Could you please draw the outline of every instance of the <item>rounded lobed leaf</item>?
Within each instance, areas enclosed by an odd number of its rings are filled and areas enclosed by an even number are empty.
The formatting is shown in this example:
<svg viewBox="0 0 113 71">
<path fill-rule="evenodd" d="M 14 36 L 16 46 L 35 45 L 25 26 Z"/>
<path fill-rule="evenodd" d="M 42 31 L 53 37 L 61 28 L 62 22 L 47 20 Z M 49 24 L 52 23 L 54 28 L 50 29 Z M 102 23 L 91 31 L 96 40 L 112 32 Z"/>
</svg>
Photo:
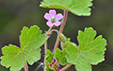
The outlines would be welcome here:
<svg viewBox="0 0 113 71">
<path fill-rule="evenodd" d="M 77 70 L 78 71 L 91 71 L 91 64 L 94 65 L 98 64 L 100 62 L 104 61 L 104 53 L 106 52 L 103 52 L 107 49 L 104 47 L 107 45 L 106 40 L 104 38 L 103 39 L 101 35 L 96 37 L 95 39 L 96 33 L 95 29 L 94 31 L 93 28 L 89 27 L 91 28 L 85 28 L 84 32 L 80 31 L 79 30 L 78 37 L 77 36 L 79 44 L 77 47 L 71 44 L 70 45 L 68 48 L 66 48 L 67 55 L 66 56 L 68 62 L 74 64 Z"/>
<path fill-rule="evenodd" d="M 23 68 L 24 67 L 26 62 L 27 62 L 31 65 L 35 62 L 39 60 L 40 58 L 40 51 L 41 51 L 39 47 L 44 44 L 44 43 L 48 38 L 49 37 L 45 34 L 43 34 L 41 35 L 42 32 L 39 30 L 38 26 L 33 26 L 29 29 L 26 27 L 25 26 L 21 32 L 20 39 L 21 48 L 18 47 L 11 44 L 8 46 L 4 46 L 2 49 L 3 56 L 0 58 L 2 59 L 1 62 L 2 65 L 8 67 L 6 68 L 10 67 L 10 70 L 13 71 L 20 71 L 22 67 Z"/>
<path fill-rule="evenodd" d="M 69 11 L 79 16 L 82 16 L 80 15 L 85 16 L 89 16 L 91 14 L 90 11 L 92 9 L 88 8 L 93 5 L 92 4 L 91 1 L 93 0 L 43 0 L 40 5 L 41 7 L 52 8 L 61 9 Z"/>
</svg>

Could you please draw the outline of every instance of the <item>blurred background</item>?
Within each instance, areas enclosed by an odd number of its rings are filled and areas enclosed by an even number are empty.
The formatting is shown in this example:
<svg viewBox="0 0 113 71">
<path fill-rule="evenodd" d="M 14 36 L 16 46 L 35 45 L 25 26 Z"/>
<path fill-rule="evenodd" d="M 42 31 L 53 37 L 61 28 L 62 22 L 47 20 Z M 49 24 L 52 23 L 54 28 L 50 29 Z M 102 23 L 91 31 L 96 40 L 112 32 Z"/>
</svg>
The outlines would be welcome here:
<svg viewBox="0 0 113 71">
<path fill-rule="evenodd" d="M 19 46 L 19 36 L 21 32 L 20 32 L 24 25 L 25 26 L 29 27 L 33 25 L 38 25 L 43 32 L 47 30 L 48 30 L 49 27 L 45 24 L 47 20 L 44 19 L 44 14 L 50 10 L 48 9 L 39 7 L 41 0 L 0 0 L 0 48 L 2 48 L 4 46 L 9 44 L 13 44 Z M 67 21 L 65 26 L 64 31 L 65 36 L 70 37 L 72 41 L 78 44 L 76 36 L 78 35 L 78 30 L 82 30 L 83 31 L 85 27 L 92 27 L 97 31 L 97 35 L 103 35 L 103 36 L 107 41 L 108 45 L 106 47 L 107 49 L 105 55 L 105 61 L 102 62 L 95 66 L 92 66 L 93 71 L 113 71 L 113 0 L 94 0 L 91 12 L 92 12 L 91 16 L 86 17 L 78 16 L 75 15 L 70 12 L 69 11 Z M 42 54 L 42 59 L 38 62 L 35 63 L 31 66 L 29 66 L 29 71 L 42 71 L 43 69 L 43 63 L 39 63 L 42 62 L 43 62 L 43 56 Z M 57 33 L 53 33 L 48 41 L 48 48 L 51 50 L 53 50 L 54 45 L 56 38 Z M 4 67 L 0 65 L 0 71 L 9 71 L 9 69 L 7 69 Z M 75 71 L 75 70 L 74 66 L 71 66 L 67 71 Z M 57 8 L 57 13 L 61 12 L 63 15 L 63 10 L 58 10 Z M 0 56 L 2 56 L 2 52 L 0 50 Z M 57 29 L 59 29 L 59 27 L 54 27 Z M 39 65 L 39 69 L 38 67 Z M 24 71 L 23 69 L 22 71 Z M 42 48 L 43 50 L 43 47 Z M 43 51 L 42 52 L 43 54 Z"/>
</svg>

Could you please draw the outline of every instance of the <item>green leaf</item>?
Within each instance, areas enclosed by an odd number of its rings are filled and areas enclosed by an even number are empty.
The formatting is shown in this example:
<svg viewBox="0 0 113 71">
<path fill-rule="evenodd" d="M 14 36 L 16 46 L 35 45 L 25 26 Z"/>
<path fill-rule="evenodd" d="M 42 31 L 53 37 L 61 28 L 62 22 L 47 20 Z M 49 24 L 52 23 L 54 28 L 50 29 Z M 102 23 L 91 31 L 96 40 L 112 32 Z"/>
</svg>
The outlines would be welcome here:
<svg viewBox="0 0 113 71">
<path fill-rule="evenodd" d="M 43 45 L 43 44 L 48 38 L 49 37 L 45 34 L 40 35 L 42 34 L 40 33 L 42 33 L 37 26 L 33 26 L 29 29 L 26 27 L 24 27 L 21 33 L 20 38 L 20 44 L 21 48 L 20 48 L 16 46 L 11 44 L 8 46 L 4 46 L 2 49 L 3 55 L 5 55 L 1 57 L 2 61 L 1 62 L 2 65 L 8 67 L 6 68 L 10 67 L 10 70 L 13 71 L 18 71 L 23 67 L 24 67 L 26 62 L 27 62 L 31 65 L 35 62 L 39 60 L 40 58 L 40 49 L 39 47 Z"/>
<path fill-rule="evenodd" d="M 92 10 L 88 7 L 92 6 L 92 5 L 91 1 L 93 0 L 43 0 L 40 5 L 42 7 L 50 8 L 61 9 L 69 11 L 77 15 L 82 16 L 80 15 L 85 16 L 89 16 L 90 14 L 90 10 Z"/>
<path fill-rule="evenodd" d="M 55 53 L 55 57 L 58 63 L 62 65 L 66 65 L 69 64 L 66 60 L 65 54 L 66 55 L 65 49 L 64 48 L 61 52 L 61 50 L 57 48 Z"/>
<path fill-rule="evenodd" d="M 104 61 L 104 53 L 105 53 L 104 51 L 106 50 L 105 46 L 107 45 L 106 40 L 104 38 L 103 39 L 101 35 L 95 38 L 96 34 L 96 31 L 92 29 L 94 28 L 89 27 L 91 28 L 85 28 L 84 32 L 80 31 L 79 30 L 78 36 L 78 38 L 77 36 L 79 42 L 79 46 L 76 47 L 72 45 L 69 46 L 71 47 L 66 48 L 67 55 L 66 56 L 68 62 L 74 64 L 77 70 L 78 71 L 91 71 L 91 64 L 94 65 L 96 65 L 101 62 Z"/>
<path fill-rule="evenodd" d="M 54 57 L 54 53 L 53 53 L 49 50 L 47 50 L 45 58 L 46 58 L 46 66 L 49 66 L 51 63 Z"/>
<path fill-rule="evenodd" d="M 74 43 L 70 41 L 70 38 L 66 38 L 65 44 L 64 42 L 61 42 L 61 45 L 62 49 L 65 49 L 70 46 L 70 44 L 74 45 L 75 47 L 78 46 Z"/>
<path fill-rule="evenodd" d="M 49 67 L 51 63 L 54 58 L 54 53 L 53 53 L 49 50 L 47 50 L 45 58 L 45 65 L 46 63 L 45 71 L 55 71 L 54 68 L 51 68 Z"/>
</svg>

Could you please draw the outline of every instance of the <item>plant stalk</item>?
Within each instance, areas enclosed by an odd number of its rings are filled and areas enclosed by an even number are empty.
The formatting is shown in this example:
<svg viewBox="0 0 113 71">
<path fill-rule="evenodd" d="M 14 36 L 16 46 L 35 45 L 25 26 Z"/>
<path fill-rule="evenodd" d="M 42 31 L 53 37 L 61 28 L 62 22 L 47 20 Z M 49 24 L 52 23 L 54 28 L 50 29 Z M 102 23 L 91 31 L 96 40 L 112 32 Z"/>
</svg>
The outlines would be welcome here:
<svg viewBox="0 0 113 71">
<path fill-rule="evenodd" d="M 28 66 L 26 61 L 25 70 L 26 71 L 28 71 Z"/>
<path fill-rule="evenodd" d="M 64 71 L 72 65 L 73 64 L 70 64 L 66 66 L 59 71 Z"/>
<path fill-rule="evenodd" d="M 45 55 L 46 55 L 47 49 L 47 39 L 44 44 L 45 51 Z M 48 31 L 45 33 L 47 34 L 51 31 L 52 27 L 50 27 Z M 46 67 L 46 65 L 45 58 L 44 59 L 44 63 Z M 44 66 L 44 71 L 45 71 L 45 67 Z"/>
<path fill-rule="evenodd" d="M 47 51 L 47 39 L 44 44 L 45 50 L 45 54 Z"/>
<path fill-rule="evenodd" d="M 45 49 L 45 53 L 46 55 L 47 47 L 47 39 L 44 44 Z M 47 34 L 51 31 L 52 27 L 50 27 L 48 31 L 45 33 Z"/>
<path fill-rule="evenodd" d="M 63 22 L 60 28 L 60 33 L 62 33 L 65 25 L 66 24 L 67 14 L 68 16 L 68 11 L 66 10 L 64 10 L 64 17 Z M 55 52 L 55 51 L 59 44 L 59 36 L 58 34 L 57 38 L 54 48 L 53 52 Z"/>
</svg>

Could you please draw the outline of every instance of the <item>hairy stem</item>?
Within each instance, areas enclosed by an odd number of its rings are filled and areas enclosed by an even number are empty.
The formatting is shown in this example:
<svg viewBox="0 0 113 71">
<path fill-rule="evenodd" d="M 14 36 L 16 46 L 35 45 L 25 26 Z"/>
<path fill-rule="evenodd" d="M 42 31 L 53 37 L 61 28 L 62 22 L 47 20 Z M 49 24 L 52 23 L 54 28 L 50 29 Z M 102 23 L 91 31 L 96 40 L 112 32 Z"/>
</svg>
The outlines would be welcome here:
<svg viewBox="0 0 113 71">
<path fill-rule="evenodd" d="M 51 31 L 52 27 L 51 26 L 47 32 L 48 33 Z"/>
<path fill-rule="evenodd" d="M 54 29 L 50 30 L 45 34 L 49 34 L 49 35 L 54 31 L 58 33 L 59 36 L 60 32 L 58 30 Z M 46 55 L 47 47 L 47 39 L 44 44 L 45 49 L 45 53 Z"/>
<path fill-rule="evenodd" d="M 47 50 L 47 39 L 44 44 L 45 50 L 45 54 Z M 47 35 L 51 30 L 52 28 L 51 26 L 47 32 L 46 31 Z"/>
<path fill-rule="evenodd" d="M 53 29 L 47 34 L 50 34 L 54 31 L 58 33 L 59 36 L 60 32 L 58 30 L 54 29 Z"/>
<path fill-rule="evenodd" d="M 28 66 L 26 61 L 25 70 L 26 71 L 28 71 Z"/>
<path fill-rule="evenodd" d="M 64 28 L 67 16 L 68 12 L 67 10 L 64 10 L 64 17 L 63 22 L 60 28 L 60 33 L 64 32 L 63 31 L 63 27 Z M 59 36 L 58 34 L 57 38 L 54 48 L 53 52 L 55 52 L 55 51 L 59 44 Z"/>
<path fill-rule="evenodd" d="M 44 44 L 45 50 L 45 54 L 47 51 L 47 39 Z"/>
<path fill-rule="evenodd" d="M 63 22 L 60 28 L 60 33 L 62 33 L 65 25 L 68 13 L 68 11 L 66 10 L 64 10 L 64 17 Z"/>
<path fill-rule="evenodd" d="M 73 64 L 70 64 L 66 66 L 59 71 L 64 71 L 72 65 Z"/>
<path fill-rule="evenodd" d="M 47 39 L 44 44 L 45 51 L 45 55 L 46 55 L 47 49 Z M 48 31 L 45 33 L 47 34 L 51 31 L 52 27 L 50 27 Z M 44 60 L 45 65 L 46 67 L 45 57 Z M 45 67 L 44 66 L 44 71 L 45 71 Z"/>
</svg>

